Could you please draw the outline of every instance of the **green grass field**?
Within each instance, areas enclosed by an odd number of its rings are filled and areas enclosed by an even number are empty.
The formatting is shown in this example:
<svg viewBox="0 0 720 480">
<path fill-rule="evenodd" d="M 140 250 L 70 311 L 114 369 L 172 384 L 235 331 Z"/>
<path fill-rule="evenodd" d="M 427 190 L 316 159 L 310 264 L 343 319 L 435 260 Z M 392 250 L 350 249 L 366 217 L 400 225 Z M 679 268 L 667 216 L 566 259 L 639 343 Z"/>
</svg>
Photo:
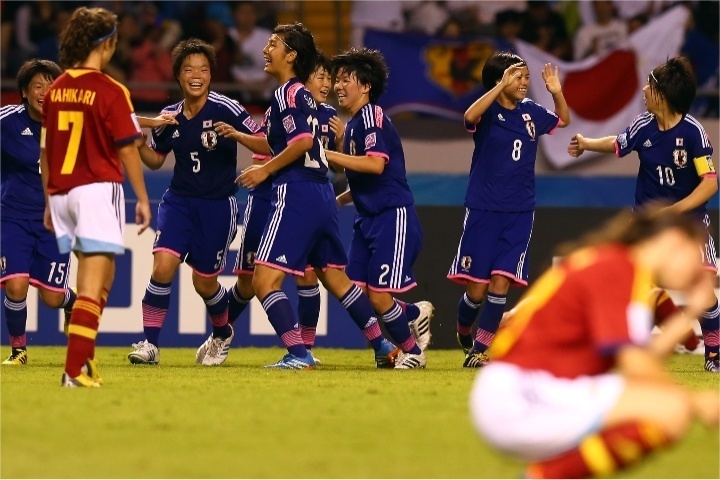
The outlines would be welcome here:
<svg viewBox="0 0 720 480">
<path fill-rule="evenodd" d="M 195 365 L 193 349 L 163 349 L 161 366 L 130 366 L 125 359 L 128 348 L 98 348 L 98 356 L 105 385 L 100 389 L 63 389 L 59 387 L 65 348 L 30 346 L 30 365 L 1 368 L 1 439 L 0 475 L 4 478 L 82 477 L 123 478 L 349 477 L 398 478 L 520 478 L 524 466 L 497 453 L 477 438 L 469 422 L 468 395 L 475 372 L 459 368 L 460 354 L 456 351 L 429 351 L 429 369 L 422 371 L 378 371 L 372 367 L 372 352 L 318 349 L 317 355 L 326 363 L 315 371 L 268 371 L 258 367 L 280 357 L 281 349 L 233 349 L 224 366 L 205 368 Z M 720 478 L 718 433 L 695 425 L 687 439 L 671 450 L 656 456 L 622 476 L 633 478 Z M 670 364 L 680 380 L 697 388 L 717 386 L 718 378 L 702 371 L 699 356 L 675 356 Z"/>
</svg>

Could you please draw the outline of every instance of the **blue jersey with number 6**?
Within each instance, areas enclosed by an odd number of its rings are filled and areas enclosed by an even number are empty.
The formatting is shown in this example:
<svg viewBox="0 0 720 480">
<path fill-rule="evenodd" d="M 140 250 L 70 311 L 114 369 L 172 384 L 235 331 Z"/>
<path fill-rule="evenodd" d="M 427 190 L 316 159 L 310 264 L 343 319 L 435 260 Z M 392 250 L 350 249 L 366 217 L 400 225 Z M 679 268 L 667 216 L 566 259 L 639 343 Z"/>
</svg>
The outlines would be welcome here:
<svg viewBox="0 0 720 480">
<path fill-rule="evenodd" d="M 647 112 L 636 117 L 630 126 L 618 136 L 615 143 L 617 157 L 624 157 L 632 151 L 637 151 L 640 161 L 635 196 L 635 208 L 655 200 L 663 200 L 674 203 L 683 199 L 692 193 L 701 181 L 702 177 L 717 177 L 711 157 L 713 150 L 705 130 L 698 121 L 689 115 L 684 115 L 678 124 L 668 130 L 661 131 L 653 114 Z M 707 210 L 707 202 L 689 212 L 702 220 Z"/>
<path fill-rule="evenodd" d="M 532 211 L 535 207 L 535 163 L 538 143 L 538 139 L 541 135 L 553 133 L 559 122 L 559 116 L 527 98 L 517 102 L 515 109 L 507 109 L 494 101 L 476 125 L 466 124 L 466 129 L 473 134 L 473 139 L 475 144 L 465 205 L 469 208 L 489 211 L 512 212 Z"/>
<path fill-rule="evenodd" d="M 319 124 L 317 106 L 311 94 L 297 78 L 293 78 L 276 90 L 272 102 L 267 128 L 267 136 L 272 156 L 276 157 L 292 143 L 303 138 L 311 138 L 313 142 L 312 148 L 276 173 L 273 182 L 273 186 L 300 181 L 308 181 L 320 183 L 325 183 L 329 181 L 327 177 L 328 167 L 325 151 L 319 140 Z"/>
</svg>

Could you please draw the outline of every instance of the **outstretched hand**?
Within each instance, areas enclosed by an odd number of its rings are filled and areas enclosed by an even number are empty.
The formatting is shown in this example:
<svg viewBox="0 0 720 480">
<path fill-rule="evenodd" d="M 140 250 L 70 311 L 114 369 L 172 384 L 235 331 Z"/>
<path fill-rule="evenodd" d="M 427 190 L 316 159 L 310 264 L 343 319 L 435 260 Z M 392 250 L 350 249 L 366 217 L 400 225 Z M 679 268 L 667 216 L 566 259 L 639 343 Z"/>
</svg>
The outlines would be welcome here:
<svg viewBox="0 0 720 480">
<path fill-rule="evenodd" d="M 562 91 L 559 77 L 558 76 L 559 69 L 556 65 L 553 72 L 552 64 L 546 63 L 541 73 L 542 77 L 545 82 L 547 90 L 553 95 L 561 92 Z"/>
<path fill-rule="evenodd" d="M 571 141 L 567 149 L 568 154 L 572 157 L 576 158 L 580 156 L 585 151 L 584 144 L 584 137 L 578 133 L 572 137 Z"/>
</svg>

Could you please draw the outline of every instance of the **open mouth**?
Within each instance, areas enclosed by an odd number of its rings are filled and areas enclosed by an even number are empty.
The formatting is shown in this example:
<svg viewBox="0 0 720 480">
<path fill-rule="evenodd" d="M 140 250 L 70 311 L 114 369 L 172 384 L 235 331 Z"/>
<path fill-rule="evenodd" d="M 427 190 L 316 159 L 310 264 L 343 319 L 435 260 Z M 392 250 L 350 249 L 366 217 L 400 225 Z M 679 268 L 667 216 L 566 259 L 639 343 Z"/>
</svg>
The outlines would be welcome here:
<svg viewBox="0 0 720 480">
<path fill-rule="evenodd" d="M 203 84 L 199 82 L 193 82 L 189 83 L 189 88 L 192 90 L 199 90 L 203 88 Z"/>
<path fill-rule="evenodd" d="M 329 91 L 329 89 L 321 89 L 320 92 L 321 95 L 326 96 L 328 95 Z"/>
<path fill-rule="evenodd" d="M 523 94 L 523 96 L 527 94 L 527 88 L 519 88 L 518 91 L 522 96 Z"/>
<path fill-rule="evenodd" d="M 267 56 L 264 56 L 265 66 L 266 66 L 272 63 L 271 59 Z"/>
</svg>

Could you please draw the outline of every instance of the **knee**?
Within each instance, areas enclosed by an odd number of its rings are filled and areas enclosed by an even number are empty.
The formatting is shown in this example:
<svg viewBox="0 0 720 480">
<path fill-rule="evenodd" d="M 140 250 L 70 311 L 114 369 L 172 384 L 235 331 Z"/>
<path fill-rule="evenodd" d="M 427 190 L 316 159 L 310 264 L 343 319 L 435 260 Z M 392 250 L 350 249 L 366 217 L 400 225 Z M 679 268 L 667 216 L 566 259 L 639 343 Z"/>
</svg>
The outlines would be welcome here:
<svg viewBox="0 0 720 480">
<path fill-rule="evenodd" d="M 272 291 L 274 290 L 273 285 L 272 278 L 266 275 L 261 272 L 256 271 L 256 272 L 253 276 L 251 285 L 253 290 L 259 299 L 262 300 L 266 296 Z"/>
<path fill-rule="evenodd" d="M 161 263 L 155 263 L 153 266 L 152 275 L 152 279 L 157 282 L 162 283 L 171 283 L 173 279 L 176 272 L 176 268 L 172 266 Z"/>
<path fill-rule="evenodd" d="M 193 275 L 193 285 L 196 291 L 200 296 L 204 298 L 208 298 L 214 295 L 218 291 L 218 286 L 217 277 L 213 277 L 209 278 L 201 277 L 197 275 Z"/>
<path fill-rule="evenodd" d="M 240 275 L 236 284 L 241 297 L 245 299 L 249 299 L 255 296 L 255 291 L 253 287 L 253 277 L 248 275 Z"/>
<path fill-rule="evenodd" d="M 28 290 L 30 285 L 26 282 L 8 282 L 5 284 L 5 288 L 6 296 L 12 301 L 19 301 L 27 297 Z"/>
<path fill-rule="evenodd" d="M 492 293 L 504 295 L 508 293 L 511 282 L 509 278 L 499 275 L 493 275 L 490 280 L 489 289 Z"/>
<path fill-rule="evenodd" d="M 480 303 L 483 299 L 487 290 L 487 284 L 483 284 L 479 283 L 469 282 L 466 289 L 466 293 L 470 300 L 474 303 Z"/>
<path fill-rule="evenodd" d="M 62 304 L 65 297 L 64 293 L 52 292 L 44 289 L 40 289 L 39 291 L 42 302 L 47 306 L 51 308 L 59 308 Z"/>
<path fill-rule="evenodd" d="M 372 290 L 368 289 L 368 296 L 375 312 L 381 314 L 388 311 L 392 307 L 394 302 L 391 294 L 385 293 L 376 292 Z"/>
</svg>

